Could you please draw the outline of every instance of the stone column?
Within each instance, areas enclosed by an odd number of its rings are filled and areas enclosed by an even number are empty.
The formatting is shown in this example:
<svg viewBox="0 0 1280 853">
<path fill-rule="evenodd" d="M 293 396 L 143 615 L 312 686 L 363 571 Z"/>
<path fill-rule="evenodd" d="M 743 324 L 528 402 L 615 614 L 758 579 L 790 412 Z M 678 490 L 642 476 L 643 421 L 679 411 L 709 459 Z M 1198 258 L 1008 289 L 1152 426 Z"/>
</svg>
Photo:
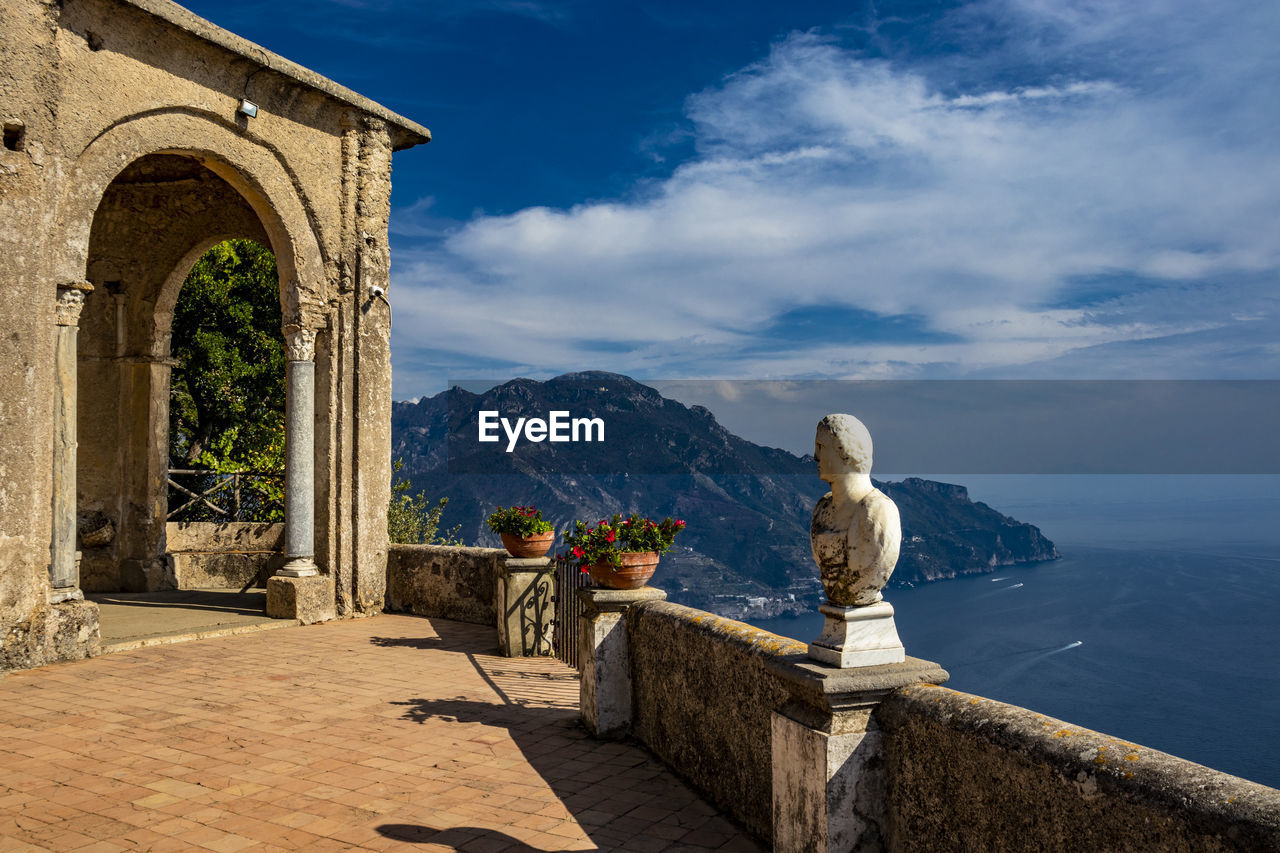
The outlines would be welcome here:
<svg viewBox="0 0 1280 853">
<path fill-rule="evenodd" d="M 500 647 L 504 655 L 510 657 L 533 656 L 548 656 L 554 654 L 553 633 L 555 582 L 554 563 L 549 557 L 517 558 L 508 556 L 499 558 L 497 606 L 497 624 Z"/>
<path fill-rule="evenodd" d="M 315 368 L 314 357 L 316 332 L 304 327 L 287 336 L 286 466 L 285 499 L 285 555 L 287 562 L 276 574 L 285 577 L 309 577 L 319 574 L 314 559 L 314 474 Z"/>
<path fill-rule="evenodd" d="M 936 664 L 907 656 L 903 662 L 843 669 L 808 660 L 777 659 L 765 665 L 785 683 L 790 695 L 789 701 L 772 715 L 771 734 L 774 848 L 777 853 L 841 853 L 857 850 L 880 850 L 886 848 L 882 736 L 872 715 L 877 705 L 893 690 L 913 683 L 944 683 L 949 674 Z"/>
<path fill-rule="evenodd" d="M 581 617 L 580 660 L 582 669 L 580 681 L 580 715 L 588 730 L 598 737 L 621 737 L 629 733 L 632 721 L 632 696 L 625 612 L 631 605 L 644 601 L 665 600 L 666 592 L 649 586 L 633 590 L 617 590 L 591 587 L 576 590 L 585 607 Z"/>
<path fill-rule="evenodd" d="M 314 537 L 314 464 L 314 382 L 315 378 L 314 347 L 316 332 L 301 328 L 287 336 L 288 371 L 286 413 L 285 564 L 266 584 L 266 613 L 273 618 L 297 619 L 304 624 L 330 620 L 336 617 L 336 599 L 332 575 L 319 574 L 315 560 Z"/>
<path fill-rule="evenodd" d="M 77 361 L 78 322 L 86 294 L 94 289 L 86 282 L 74 282 L 58 286 L 55 319 L 56 327 L 55 356 L 54 451 L 52 485 L 52 529 L 50 575 L 51 586 L 50 603 L 72 600 L 83 600 L 83 594 L 79 588 L 79 571 L 76 547 L 77 525 Z"/>
</svg>

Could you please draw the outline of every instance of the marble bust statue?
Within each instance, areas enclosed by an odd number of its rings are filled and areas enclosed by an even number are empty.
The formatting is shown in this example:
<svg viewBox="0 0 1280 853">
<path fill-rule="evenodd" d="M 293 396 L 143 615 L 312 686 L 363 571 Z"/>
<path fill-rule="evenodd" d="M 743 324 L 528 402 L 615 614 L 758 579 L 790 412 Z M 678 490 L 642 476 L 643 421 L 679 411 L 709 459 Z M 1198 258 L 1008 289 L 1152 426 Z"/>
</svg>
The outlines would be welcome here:
<svg viewBox="0 0 1280 853">
<path fill-rule="evenodd" d="M 901 544 L 901 527 L 898 509 L 891 499 L 873 486 L 870 475 L 872 460 L 872 442 L 868 430 L 857 418 L 847 414 L 829 414 L 820 421 L 816 430 L 815 451 L 819 477 L 832 486 L 830 491 L 817 502 L 811 519 L 811 547 L 829 603 L 841 607 L 864 606 L 881 601 L 881 591 L 896 566 Z"/>
</svg>

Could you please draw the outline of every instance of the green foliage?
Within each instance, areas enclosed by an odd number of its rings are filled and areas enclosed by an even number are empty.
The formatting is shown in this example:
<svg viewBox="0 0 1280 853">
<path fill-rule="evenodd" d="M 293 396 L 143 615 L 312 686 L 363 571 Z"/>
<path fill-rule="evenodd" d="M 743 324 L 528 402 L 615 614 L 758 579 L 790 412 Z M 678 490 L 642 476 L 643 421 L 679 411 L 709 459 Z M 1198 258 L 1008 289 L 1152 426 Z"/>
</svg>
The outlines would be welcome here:
<svg viewBox="0 0 1280 853">
<path fill-rule="evenodd" d="M 554 524 L 543 519 L 541 511 L 533 507 L 517 507 L 505 508 L 501 506 L 487 518 L 488 527 L 495 533 L 512 535 L 523 538 L 554 530 Z"/>
<path fill-rule="evenodd" d="M 220 473 L 253 471 L 273 477 L 240 477 L 240 519 L 267 522 L 283 520 L 284 445 L 285 357 L 275 258 L 269 250 L 250 240 L 228 240 L 213 247 L 197 261 L 184 283 L 175 306 L 171 332 L 171 354 L 176 363 L 171 376 L 169 454 L 171 467 L 204 469 Z M 217 520 L 223 517 L 198 504 L 183 513 L 186 520 Z M 215 476 L 193 475 L 183 483 L 201 492 L 222 480 Z M 230 490 L 220 489 L 212 499 L 229 508 Z"/>
<path fill-rule="evenodd" d="M 228 240 L 213 247 L 198 260 L 184 283 L 174 310 L 170 351 L 177 363 L 172 372 L 170 410 L 170 458 L 172 467 L 199 467 L 222 471 L 243 470 L 284 473 L 284 445 L 285 357 L 275 258 L 269 250 L 250 240 Z"/>
<path fill-rule="evenodd" d="M 390 542 L 400 544 L 420 544 L 463 545 L 460 535 L 461 524 L 440 534 L 439 529 L 442 514 L 448 502 L 448 497 L 440 498 L 434 505 L 424 492 L 411 495 L 412 482 L 404 477 L 393 482 L 391 499 L 388 508 L 387 523 Z M 393 462 L 393 472 L 398 473 L 403 465 L 403 461 L 398 459 Z"/>
<path fill-rule="evenodd" d="M 170 351 L 177 363 L 171 376 L 169 457 L 171 467 L 197 468 L 219 473 L 250 471 L 280 476 L 272 478 L 241 478 L 243 520 L 282 521 L 284 496 L 286 363 L 275 258 L 269 250 L 250 240 L 229 240 L 212 247 L 196 263 L 184 283 L 174 310 Z M 423 493 L 412 495 L 408 479 L 395 483 L 388 512 L 388 531 L 394 543 L 460 544 L 460 526 L 438 535 L 439 523 L 447 498 L 433 505 Z M 218 517 L 206 508 L 195 507 L 190 520 L 214 520 Z M 193 485 L 201 491 L 218 481 L 213 475 L 198 475 Z"/>
<path fill-rule="evenodd" d="M 627 519 L 616 513 L 610 520 L 602 520 L 594 528 L 581 521 L 576 522 L 574 532 L 565 534 L 565 540 L 569 548 L 566 558 L 584 572 L 591 565 L 604 562 L 610 563 L 616 568 L 621 566 L 621 552 L 649 552 L 666 553 L 672 546 L 676 535 L 686 527 L 684 520 L 674 520 L 669 517 L 656 523 L 633 512 Z"/>
</svg>

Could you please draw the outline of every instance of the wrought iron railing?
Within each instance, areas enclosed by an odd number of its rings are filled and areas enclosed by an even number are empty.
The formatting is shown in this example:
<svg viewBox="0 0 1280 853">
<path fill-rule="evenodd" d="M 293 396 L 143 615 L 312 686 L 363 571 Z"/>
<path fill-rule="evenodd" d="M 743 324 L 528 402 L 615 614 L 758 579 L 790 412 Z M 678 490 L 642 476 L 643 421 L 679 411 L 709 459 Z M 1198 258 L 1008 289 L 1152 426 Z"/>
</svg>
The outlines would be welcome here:
<svg viewBox="0 0 1280 853">
<path fill-rule="evenodd" d="M 279 474 L 249 471 L 233 472 L 220 472 L 198 469 L 168 469 L 168 506 L 167 521 L 211 521 L 270 522 L 283 520 L 283 476 Z"/>
<path fill-rule="evenodd" d="M 557 559 L 555 572 L 554 643 L 555 654 L 558 659 L 580 671 L 579 649 L 580 645 L 582 603 L 575 593 L 577 589 L 590 585 L 590 578 L 564 559 Z"/>
</svg>

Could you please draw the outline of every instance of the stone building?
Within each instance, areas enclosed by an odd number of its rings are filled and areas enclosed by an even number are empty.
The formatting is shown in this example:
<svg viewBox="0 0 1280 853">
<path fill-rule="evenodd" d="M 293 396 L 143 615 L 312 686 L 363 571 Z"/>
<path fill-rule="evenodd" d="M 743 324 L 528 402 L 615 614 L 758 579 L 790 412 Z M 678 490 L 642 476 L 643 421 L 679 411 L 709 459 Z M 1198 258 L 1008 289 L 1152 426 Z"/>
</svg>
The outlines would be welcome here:
<svg viewBox="0 0 1280 853">
<path fill-rule="evenodd" d="M 192 265 L 210 246 L 237 236 L 269 245 L 277 260 L 288 363 L 285 555 L 289 561 L 268 583 L 268 611 L 307 621 L 377 612 L 383 608 L 387 551 L 385 513 L 389 497 L 390 307 L 378 296 L 388 285 L 387 230 L 392 152 L 429 141 L 428 130 L 349 90 L 217 27 L 165 0 L 4 0 L 0 73 L 0 215 L 0 357 L 5 365 L 0 397 L 0 668 L 19 668 L 92 654 L 98 642 L 97 609 L 81 591 L 150 591 L 174 586 L 166 549 L 170 324 L 179 289 Z M 115 536 L 88 545 L 78 537 L 77 512 L 109 518 Z"/>
</svg>

